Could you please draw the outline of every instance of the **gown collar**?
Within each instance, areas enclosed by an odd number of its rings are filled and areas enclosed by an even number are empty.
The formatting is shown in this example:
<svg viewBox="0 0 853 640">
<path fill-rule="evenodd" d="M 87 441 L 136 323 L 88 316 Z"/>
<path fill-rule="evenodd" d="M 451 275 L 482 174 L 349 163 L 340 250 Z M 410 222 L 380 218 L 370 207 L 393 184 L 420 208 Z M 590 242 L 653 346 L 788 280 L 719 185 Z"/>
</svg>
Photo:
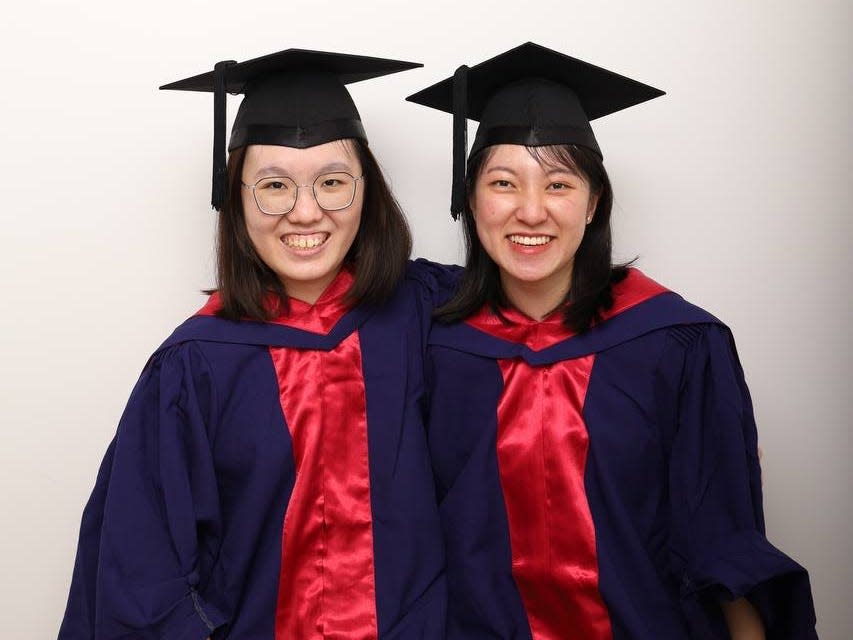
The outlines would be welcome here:
<svg viewBox="0 0 853 640">
<path fill-rule="evenodd" d="M 265 307 L 275 314 L 268 322 L 318 334 L 328 334 L 338 322 L 352 307 L 345 299 L 354 281 L 351 268 L 347 266 L 341 269 L 334 279 L 324 291 L 315 303 L 311 304 L 295 298 L 288 298 L 288 310 L 280 310 L 275 296 L 270 294 L 265 301 Z M 213 316 L 222 306 L 221 299 L 218 293 L 212 293 L 205 305 L 194 315 L 199 316 Z"/>
<path fill-rule="evenodd" d="M 540 351 L 575 336 L 577 332 L 565 327 L 562 321 L 562 306 L 542 320 L 536 320 L 513 308 L 501 309 L 501 313 L 510 323 L 505 322 L 486 305 L 465 321 L 469 326 L 499 339 L 518 344 L 522 344 L 534 351 Z M 625 279 L 613 285 L 613 306 L 602 313 L 602 317 L 596 326 L 602 324 L 633 307 L 668 291 L 667 289 L 642 273 L 638 269 L 630 268 Z"/>
</svg>

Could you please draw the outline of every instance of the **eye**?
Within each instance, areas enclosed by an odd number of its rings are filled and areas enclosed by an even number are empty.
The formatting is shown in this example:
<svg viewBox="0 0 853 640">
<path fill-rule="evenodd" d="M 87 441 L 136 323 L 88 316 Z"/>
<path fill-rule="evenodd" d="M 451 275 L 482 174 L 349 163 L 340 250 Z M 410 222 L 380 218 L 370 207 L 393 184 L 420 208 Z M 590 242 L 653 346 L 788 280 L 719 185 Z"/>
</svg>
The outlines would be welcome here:
<svg viewBox="0 0 853 640">
<path fill-rule="evenodd" d="M 273 178 L 263 180 L 257 184 L 256 188 L 261 190 L 278 191 L 289 190 L 289 185 L 284 179 L 274 178 Z"/>
<path fill-rule="evenodd" d="M 491 184 L 492 186 L 503 189 L 512 187 L 512 183 L 508 180 L 503 179 L 494 180 Z"/>
<path fill-rule="evenodd" d="M 342 181 L 336 178 L 328 178 L 322 181 L 322 187 L 335 187 L 341 185 Z"/>
<path fill-rule="evenodd" d="M 548 188 L 553 191 L 559 191 L 568 190 L 572 188 L 571 184 L 564 182 L 552 182 Z"/>
</svg>

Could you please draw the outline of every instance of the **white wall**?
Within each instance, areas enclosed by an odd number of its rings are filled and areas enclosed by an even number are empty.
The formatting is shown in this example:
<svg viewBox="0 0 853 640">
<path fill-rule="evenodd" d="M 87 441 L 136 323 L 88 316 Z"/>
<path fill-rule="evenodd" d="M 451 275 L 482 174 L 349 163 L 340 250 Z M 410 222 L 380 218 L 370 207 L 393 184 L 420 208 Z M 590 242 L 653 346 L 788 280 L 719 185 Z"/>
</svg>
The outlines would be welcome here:
<svg viewBox="0 0 853 640">
<path fill-rule="evenodd" d="M 734 329 L 755 400 L 763 449 L 767 520 L 771 539 L 811 570 L 822 638 L 853 638 L 849 599 L 853 591 L 851 469 L 850 300 L 851 188 L 851 8 L 844 0 L 577 2 L 469 2 L 433 0 L 414 10 L 405 2 L 308 1 L 268 2 L 51 2 L 32 0 L 4 10 L 0 32 L 0 155 L 2 238 L 0 257 L 0 426 L 4 441 L 0 453 L 0 603 L 0 636 L 18 639 L 52 637 L 58 627 L 70 579 L 80 513 L 130 388 L 151 350 L 204 300 L 198 290 L 211 285 L 211 244 L 214 215 L 208 207 L 212 108 L 209 95 L 157 92 L 157 85 L 206 70 L 219 58 L 243 60 L 291 46 L 421 60 L 423 69 L 352 87 L 376 152 L 413 224 L 417 254 L 444 261 L 459 260 L 458 230 L 449 218 L 450 117 L 402 101 L 404 96 L 451 73 L 457 63 L 475 63 L 529 39 L 668 90 L 668 96 L 594 123 L 617 193 L 615 220 L 618 255 L 633 258 L 650 274 L 726 320 Z"/>
</svg>

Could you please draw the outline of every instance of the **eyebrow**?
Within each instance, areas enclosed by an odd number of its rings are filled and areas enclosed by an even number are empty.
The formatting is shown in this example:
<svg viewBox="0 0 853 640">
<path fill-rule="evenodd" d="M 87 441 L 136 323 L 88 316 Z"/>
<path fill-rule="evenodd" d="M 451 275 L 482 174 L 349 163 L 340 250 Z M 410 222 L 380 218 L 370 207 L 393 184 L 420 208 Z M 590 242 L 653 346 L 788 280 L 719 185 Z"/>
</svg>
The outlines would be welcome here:
<svg viewBox="0 0 853 640">
<path fill-rule="evenodd" d="M 261 168 L 256 171 L 255 175 L 258 176 L 264 175 L 281 176 L 287 176 L 287 171 L 281 167 L 274 165 L 270 165 Z"/>
<path fill-rule="evenodd" d="M 546 171 L 546 175 L 550 176 L 554 174 L 568 174 L 576 177 L 580 177 L 578 173 L 574 170 L 568 167 L 562 166 L 558 166 Z"/>
<path fill-rule="evenodd" d="M 551 176 L 555 174 L 568 174 L 577 177 L 579 177 L 578 173 L 568 167 L 559 166 L 561 167 L 555 167 L 546 171 L 546 176 Z M 518 175 L 513 169 L 503 166 L 494 166 L 487 169 L 485 173 L 490 173 L 496 171 L 503 171 L 514 175 Z"/>
<path fill-rule="evenodd" d="M 317 171 L 317 176 L 326 173 L 338 171 L 350 172 L 354 171 L 348 163 L 338 161 L 329 163 L 320 167 Z M 261 168 L 256 171 L 255 176 L 291 176 L 289 171 L 277 165 L 269 165 Z"/>
<path fill-rule="evenodd" d="M 320 168 L 318 172 L 320 174 L 337 171 L 342 171 L 349 172 L 353 171 L 352 167 L 348 163 L 344 162 L 337 161 L 325 165 Z"/>
<path fill-rule="evenodd" d="M 489 173 L 497 171 L 503 171 L 509 173 L 513 175 L 517 175 L 517 173 L 512 169 L 508 167 L 502 166 L 493 166 L 486 170 L 486 173 Z"/>
</svg>

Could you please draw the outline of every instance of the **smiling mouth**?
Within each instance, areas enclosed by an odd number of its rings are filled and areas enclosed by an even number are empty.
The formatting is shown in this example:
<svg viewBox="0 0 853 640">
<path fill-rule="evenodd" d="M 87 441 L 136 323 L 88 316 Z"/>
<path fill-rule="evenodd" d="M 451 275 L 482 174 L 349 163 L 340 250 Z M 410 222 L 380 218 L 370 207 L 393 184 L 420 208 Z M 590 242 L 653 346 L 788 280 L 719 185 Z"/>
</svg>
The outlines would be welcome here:
<svg viewBox="0 0 853 640">
<path fill-rule="evenodd" d="M 318 247 L 325 243 L 328 239 L 330 234 L 326 233 L 316 233 L 312 234 L 287 234 L 281 237 L 282 243 L 289 248 L 300 250 L 313 249 Z"/>
<path fill-rule="evenodd" d="M 511 235 L 507 237 L 512 243 L 527 246 L 537 246 L 546 245 L 554 239 L 553 237 L 544 235 L 539 236 Z"/>
</svg>

